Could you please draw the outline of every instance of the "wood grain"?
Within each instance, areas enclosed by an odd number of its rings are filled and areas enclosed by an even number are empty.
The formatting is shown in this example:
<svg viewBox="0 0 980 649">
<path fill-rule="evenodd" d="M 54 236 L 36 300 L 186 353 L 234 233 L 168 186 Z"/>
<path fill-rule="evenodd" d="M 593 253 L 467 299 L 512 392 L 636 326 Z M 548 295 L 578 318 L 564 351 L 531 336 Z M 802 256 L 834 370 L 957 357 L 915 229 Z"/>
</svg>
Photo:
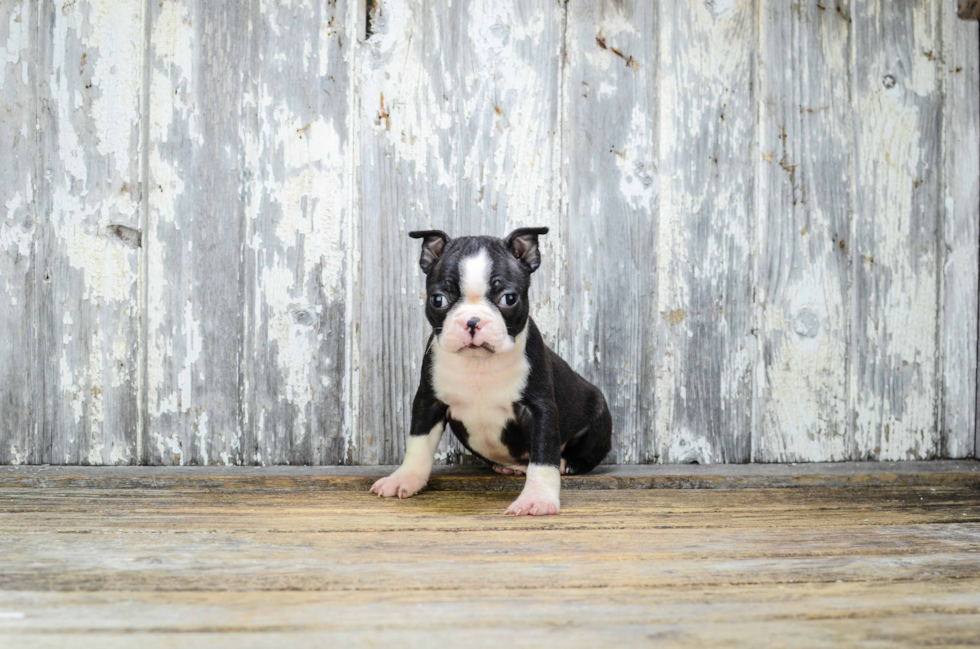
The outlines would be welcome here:
<svg viewBox="0 0 980 649">
<path fill-rule="evenodd" d="M 138 379 L 140 221 L 141 113 L 144 40 L 142 4 L 130 3 L 118 8 L 111 2 L 69 0 L 39 4 L 37 67 L 37 144 L 40 163 L 36 185 L 36 211 L 41 216 L 34 240 L 36 319 L 36 379 L 37 437 L 32 453 L 32 462 L 76 464 L 136 463 L 139 416 Z"/>
<path fill-rule="evenodd" d="M 331 464 L 345 461 L 347 450 L 339 423 L 343 421 L 346 331 L 344 230 L 350 223 L 347 170 L 351 50 L 354 45 L 347 32 L 348 3 L 323 0 L 309 5 L 251 3 L 248 21 L 249 46 L 242 119 L 244 223 L 243 340 L 243 462 L 262 464 Z"/>
<path fill-rule="evenodd" d="M 499 513 L 515 493 L 432 492 L 404 501 L 381 500 L 366 493 L 135 488 L 108 490 L 60 486 L 26 489 L 0 487 L 0 542 L 10 549 L 0 570 L 0 639 L 9 645 L 56 643 L 71 635 L 75 644 L 121 645 L 122 639 L 151 646 L 178 641 L 194 646 L 207 636 L 211 645 L 313 642 L 340 637 L 356 645 L 453 640 L 468 645 L 505 641 L 522 646 L 548 641 L 570 646 L 647 644 L 653 638 L 671 645 L 721 646 L 751 636 L 756 644 L 782 646 L 794 638 L 809 646 L 925 641 L 970 644 L 980 621 L 980 574 L 976 560 L 980 528 L 980 502 L 975 487 L 625 491 L 567 491 L 561 516 L 519 520 Z"/>
<path fill-rule="evenodd" d="M 536 3 L 474 3 L 423 6 L 407 2 L 375 4 L 359 85 L 361 97 L 361 210 L 360 237 L 358 381 L 361 387 L 352 460 L 362 463 L 393 462 L 400 459 L 409 422 L 411 400 L 417 387 L 424 343 L 431 329 L 424 318 L 424 280 L 418 267 L 419 245 L 406 237 L 411 229 L 438 228 L 456 236 L 486 233 L 501 236 L 517 225 L 557 225 L 558 210 L 556 191 L 561 34 L 564 11 L 551 3 L 541 12 Z M 552 238 L 544 243 L 544 263 L 534 278 L 534 315 L 551 343 L 557 338 L 557 302 L 560 286 L 559 227 Z M 440 447 L 440 460 L 457 462 L 462 450 L 448 434 Z"/>
<path fill-rule="evenodd" d="M 61 0 L 49 2 L 0 2 L 0 94 L 4 99 L 0 143 L 8 153 L 0 166 L 0 463 L 301 464 L 388 464 L 400 461 L 427 330 L 414 227 L 501 235 L 519 225 L 549 225 L 532 291 L 534 317 L 554 349 L 604 390 L 614 415 L 613 463 L 875 460 L 974 456 L 978 450 L 977 330 L 980 206 L 978 32 L 948 3 L 714 1 L 693 3 L 400 0 L 217 3 L 200 0 Z M 447 434 L 436 459 L 451 464 L 471 461 Z"/>
<path fill-rule="evenodd" d="M 38 414 L 35 385 L 38 379 L 36 369 L 37 355 L 33 323 L 36 314 L 34 245 L 39 221 L 36 202 L 36 188 L 39 160 L 36 142 L 37 94 L 33 91 L 38 82 L 36 61 L 38 17 L 35 3 L 0 3 L 0 50 L 6 54 L 0 61 L 0 102 L 3 108 L 0 130 L 0 186 L 2 193 L 0 202 L 0 347 L 0 464 L 19 464 L 36 461 L 40 453 L 36 435 Z"/>
<path fill-rule="evenodd" d="M 757 300 L 759 304 L 758 413 L 752 451 L 754 461 L 841 460 L 851 457 L 847 400 L 850 256 L 840 243 L 849 236 L 852 217 L 852 176 L 853 129 L 851 99 L 851 22 L 838 12 L 813 1 L 793 5 L 764 1 L 761 6 L 759 157 L 759 200 Z"/>
<path fill-rule="evenodd" d="M 241 182 L 244 169 L 242 125 L 244 70 L 248 60 L 247 5 L 210 3 L 202 0 L 170 0 L 150 4 L 149 131 L 146 250 L 145 383 L 147 410 L 143 432 L 143 462 L 158 464 L 239 463 L 246 460 L 243 433 L 243 312 L 245 276 L 243 270 L 245 224 Z"/>
<path fill-rule="evenodd" d="M 568 245 L 560 210 L 560 159 L 562 144 L 561 72 L 567 45 L 565 3 L 519 0 L 503 3 L 492 0 L 468 0 L 459 7 L 466 27 L 459 30 L 452 70 L 458 89 L 454 111 L 458 117 L 457 201 L 456 234 L 505 236 L 514 228 L 524 226 L 549 226 L 551 231 L 540 239 L 542 264 L 532 277 L 531 314 L 549 346 L 561 350 L 565 342 L 561 337 L 566 264 L 563 252 Z"/>
<path fill-rule="evenodd" d="M 656 21 L 656 4 L 642 1 L 622 3 L 598 1 L 568 4 L 565 63 L 563 77 L 563 183 L 567 215 L 562 340 L 565 359 L 578 371 L 602 389 L 613 414 L 614 447 L 607 461 L 615 463 L 648 463 L 656 460 L 654 393 L 657 333 L 660 323 L 656 313 L 656 249 L 658 214 L 658 42 L 647 31 Z"/>
<path fill-rule="evenodd" d="M 977 44 L 978 32 L 976 24 L 960 21 L 948 7 L 944 7 L 943 39 L 944 55 L 941 61 L 944 87 L 943 124 L 944 178 L 943 213 L 944 225 L 942 255 L 943 309 L 941 315 L 943 326 L 942 335 L 943 373 L 941 385 L 943 406 L 941 425 L 942 456 L 947 457 L 972 457 L 977 449 L 977 325 L 980 260 L 980 134 L 980 49 Z"/>
<path fill-rule="evenodd" d="M 756 98 L 753 87 L 755 64 L 755 22 L 752 2 L 659 4 L 658 24 L 660 29 L 660 193 L 657 259 L 659 344 L 656 383 L 657 460 L 663 462 L 744 462 L 750 459 L 755 341 L 752 337 L 754 310 L 752 279 L 752 232 L 754 193 Z"/>
<path fill-rule="evenodd" d="M 778 489 L 800 487 L 866 488 L 871 487 L 980 487 L 980 464 L 972 460 L 936 460 L 916 462 L 857 462 L 790 464 L 636 465 L 602 466 L 587 475 L 562 477 L 562 490 L 657 489 Z M 157 489 L 214 493 L 253 491 L 264 492 L 367 491 L 378 478 L 391 473 L 396 466 L 344 466 L 241 467 L 237 466 L 134 467 L 130 466 L 89 467 L 51 466 L 18 466 L 0 467 L 0 488 L 13 489 L 45 488 L 98 490 Z M 521 489 L 525 480 L 518 476 L 502 476 L 485 467 L 436 466 L 425 491 L 501 492 Z"/>
<path fill-rule="evenodd" d="M 457 122 L 458 82 L 454 76 L 459 5 L 439 2 L 424 6 L 404 0 L 373 4 L 370 36 L 361 54 L 357 83 L 360 100 L 358 118 L 360 159 L 358 264 L 354 288 L 355 356 L 351 366 L 355 376 L 353 428 L 349 429 L 351 462 L 366 464 L 399 462 L 410 422 L 410 405 L 418 384 L 425 342 L 431 329 L 424 317 L 424 279 L 418 265 L 419 244 L 406 236 L 410 230 L 436 228 L 455 234 L 451 219 L 456 214 L 458 149 Z M 447 453 L 446 439 L 440 450 Z"/>
<path fill-rule="evenodd" d="M 852 297 L 851 376 L 850 395 L 853 411 L 854 459 L 918 459 L 938 456 L 941 452 L 937 423 L 939 408 L 938 283 L 942 229 L 939 206 L 942 194 L 942 69 L 937 52 L 941 51 L 939 3 L 901 4 L 886 2 L 857 2 L 847 19 L 853 21 L 854 46 L 855 170 L 855 215 L 851 240 L 841 239 L 837 245 L 851 251 L 854 273 Z"/>
</svg>

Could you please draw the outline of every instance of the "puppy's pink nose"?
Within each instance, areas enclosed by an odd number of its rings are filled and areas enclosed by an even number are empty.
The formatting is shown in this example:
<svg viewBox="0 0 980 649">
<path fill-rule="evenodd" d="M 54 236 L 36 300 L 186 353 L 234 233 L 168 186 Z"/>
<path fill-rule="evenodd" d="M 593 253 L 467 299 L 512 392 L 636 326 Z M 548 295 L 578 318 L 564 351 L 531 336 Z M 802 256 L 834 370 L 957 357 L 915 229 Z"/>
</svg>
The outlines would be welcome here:
<svg viewBox="0 0 980 649">
<path fill-rule="evenodd" d="M 466 328 L 468 328 L 471 336 L 475 336 L 481 318 L 475 317 L 471 317 L 466 323 Z"/>
</svg>

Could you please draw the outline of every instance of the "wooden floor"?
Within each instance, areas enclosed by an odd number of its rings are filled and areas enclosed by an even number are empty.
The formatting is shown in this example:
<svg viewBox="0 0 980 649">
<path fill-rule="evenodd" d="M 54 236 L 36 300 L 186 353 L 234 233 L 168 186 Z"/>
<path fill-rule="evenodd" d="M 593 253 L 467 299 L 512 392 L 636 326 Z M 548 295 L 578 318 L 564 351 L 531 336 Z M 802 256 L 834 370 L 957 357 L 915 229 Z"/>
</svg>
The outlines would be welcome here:
<svg viewBox="0 0 980 649">
<path fill-rule="evenodd" d="M 0 470 L 0 647 L 157 647 L 348 646 L 535 647 L 694 646 L 962 646 L 980 644 L 980 465 L 959 462 L 900 472 L 878 468 L 828 469 L 817 486 L 767 487 L 759 469 L 741 468 L 744 488 L 700 489 L 643 488 L 642 471 L 633 470 L 631 488 L 599 489 L 603 475 L 563 491 L 563 512 L 557 517 L 519 519 L 501 516 L 520 482 L 472 471 L 447 471 L 433 489 L 407 501 L 381 500 L 359 489 L 381 470 L 241 470 L 235 471 Z M 783 477 L 808 474 L 814 467 L 783 467 Z M 650 470 L 646 487 L 666 486 L 654 478 L 666 474 Z M 707 478 L 732 470 L 691 469 Z M 606 471 L 607 485 L 624 473 Z"/>
</svg>

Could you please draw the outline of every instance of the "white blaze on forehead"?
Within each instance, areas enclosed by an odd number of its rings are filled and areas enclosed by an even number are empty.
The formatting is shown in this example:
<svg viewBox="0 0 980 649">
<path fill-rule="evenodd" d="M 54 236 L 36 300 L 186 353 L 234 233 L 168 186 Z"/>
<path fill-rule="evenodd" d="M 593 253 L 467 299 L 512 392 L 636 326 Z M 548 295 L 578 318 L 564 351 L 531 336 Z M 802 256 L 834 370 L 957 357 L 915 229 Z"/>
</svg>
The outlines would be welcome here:
<svg viewBox="0 0 980 649">
<path fill-rule="evenodd" d="M 480 249 L 477 254 L 464 259 L 460 265 L 461 291 L 468 300 L 479 301 L 487 294 L 491 268 L 491 262 L 485 249 Z"/>
</svg>

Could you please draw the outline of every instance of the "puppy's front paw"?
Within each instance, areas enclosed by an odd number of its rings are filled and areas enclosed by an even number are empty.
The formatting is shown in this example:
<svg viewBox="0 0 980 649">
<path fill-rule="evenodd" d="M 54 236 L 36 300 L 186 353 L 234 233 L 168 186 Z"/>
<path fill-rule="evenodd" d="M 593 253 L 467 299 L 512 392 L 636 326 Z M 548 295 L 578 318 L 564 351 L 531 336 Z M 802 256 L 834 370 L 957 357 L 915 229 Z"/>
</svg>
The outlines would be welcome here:
<svg viewBox="0 0 980 649">
<path fill-rule="evenodd" d="M 370 491 L 377 494 L 382 497 L 389 497 L 408 498 L 418 493 L 427 484 L 427 477 L 410 471 L 398 469 L 394 473 L 375 482 Z"/>
<path fill-rule="evenodd" d="M 532 515 L 532 516 L 557 514 L 560 510 L 560 503 L 557 495 L 540 490 L 533 490 L 525 489 L 518 498 L 509 506 L 505 512 L 506 515 Z"/>
</svg>

